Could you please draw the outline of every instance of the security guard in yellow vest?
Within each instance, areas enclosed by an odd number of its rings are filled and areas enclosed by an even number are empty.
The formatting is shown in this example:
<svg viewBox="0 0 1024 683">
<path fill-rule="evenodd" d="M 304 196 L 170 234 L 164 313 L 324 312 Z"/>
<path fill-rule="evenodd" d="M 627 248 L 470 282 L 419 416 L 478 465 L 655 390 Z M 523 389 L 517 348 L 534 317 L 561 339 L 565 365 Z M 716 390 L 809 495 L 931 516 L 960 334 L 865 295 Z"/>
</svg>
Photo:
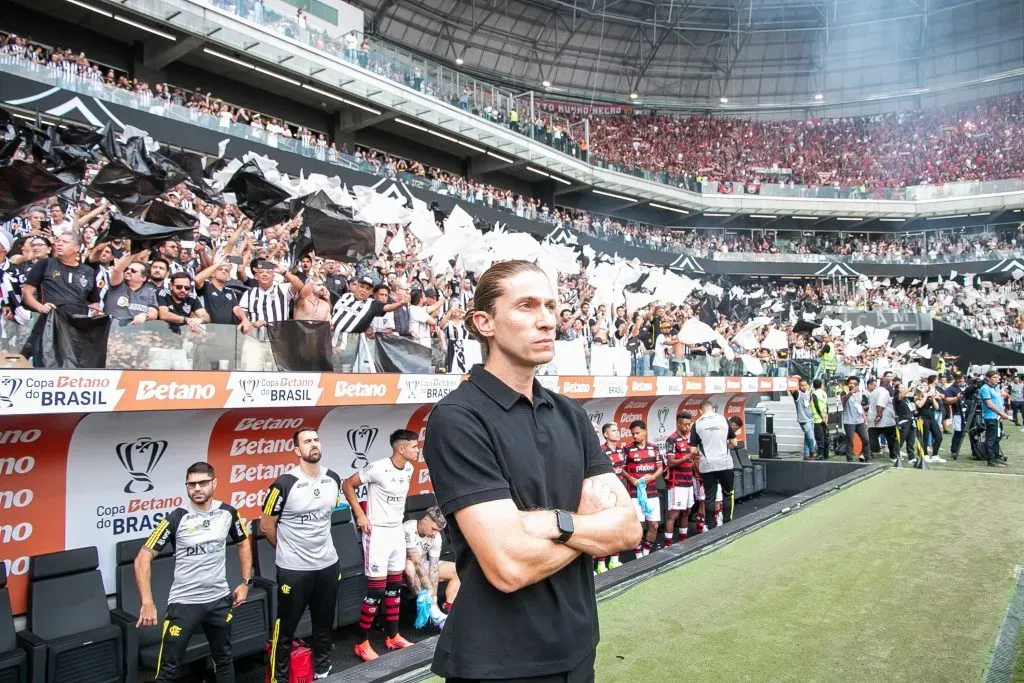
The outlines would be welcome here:
<svg viewBox="0 0 1024 683">
<path fill-rule="evenodd" d="M 820 358 L 820 366 L 826 381 L 830 378 L 835 375 L 838 369 L 838 357 L 836 353 L 832 342 L 828 341 L 824 346 Z"/>
<path fill-rule="evenodd" d="M 936 359 L 935 368 L 936 374 L 941 378 L 945 376 L 946 365 L 944 356 L 938 355 Z"/>
</svg>

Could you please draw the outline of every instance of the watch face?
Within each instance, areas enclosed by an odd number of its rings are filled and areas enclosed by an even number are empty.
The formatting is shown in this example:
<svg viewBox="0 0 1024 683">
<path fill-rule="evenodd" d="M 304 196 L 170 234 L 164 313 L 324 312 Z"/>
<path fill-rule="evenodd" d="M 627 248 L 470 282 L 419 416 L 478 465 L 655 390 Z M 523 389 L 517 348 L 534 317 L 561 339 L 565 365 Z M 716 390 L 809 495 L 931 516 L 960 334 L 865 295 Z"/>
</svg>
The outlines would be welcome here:
<svg viewBox="0 0 1024 683">
<path fill-rule="evenodd" d="M 574 531 L 574 527 L 571 515 L 567 512 L 560 510 L 556 512 L 556 522 L 562 541 L 566 540 Z"/>
</svg>

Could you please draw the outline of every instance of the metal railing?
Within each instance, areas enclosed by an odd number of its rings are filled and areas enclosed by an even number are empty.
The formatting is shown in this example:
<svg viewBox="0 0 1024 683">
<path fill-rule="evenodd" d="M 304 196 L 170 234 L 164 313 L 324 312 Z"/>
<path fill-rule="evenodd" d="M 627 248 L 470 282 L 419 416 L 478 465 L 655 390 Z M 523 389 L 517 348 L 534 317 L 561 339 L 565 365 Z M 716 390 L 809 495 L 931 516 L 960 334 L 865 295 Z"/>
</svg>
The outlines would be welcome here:
<svg viewBox="0 0 1024 683">
<path fill-rule="evenodd" d="M 144 94 L 107 85 L 102 80 L 85 78 L 52 66 L 33 63 L 13 54 L 0 54 L 0 71 L 94 97 L 106 101 L 215 131 L 351 170 L 356 170 L 380 177 L 394 177 L 416 188 L 459 198 L 471 204 L 481 201 L 467 183 L 415 175 L 408 172 L 390 172 L 387 167 L 317 143 L 314 137 L 292 137 L 234 121 L 230 117 L 208 114 L 148 93 Z M 885 254 L 860 253 L 849 255 L 821 254 L 769 254 L 749 252 L 722 252 L 691 248 L 672 241 L 673 231 L 666 229 L 662 241 L 642 233 L 628 235 L 591 224 L 581 231 L 612 243 L 723 261 L 764 261 L 802 263 L 817 263 L 828 261 L 901 264 L 958 263 L 1008 258 L 1024 254 L 1024 249 L 980 250 L 965 254 L 937 254 L 910 258 Z M 523 218 L 556 224 L 554 214 L 542 214 L 536 207 L 510 199 L 495 199 L 485 205 L 513 213 Z M 562 221 L 568 228 L 579 229 L 574 221 Z"/>
<path fill-rule="evenodd" d="M 252 3 L 235 0 L 210 0 L 207 5 L 257 26 L 308 46 L 319 52 L 411 88 L 425 95 L 450 104 L 598 167 L 626 174 L 649 181 L 704 194 L 720 194 L 726 186 L 742 193 L 742 183 L 698 182 L 694 174 L 674 174 L 633 166 L 610 163 L 590 153 L 589 128 L 582 137 L 586 143 L 585 149 L 579 145 L 579 138 L 564 134 L 577 129 L 576 122 L 538 109 L 533 91 L 518 94 L 377 38 L 367 45 L 359 39 L 354 46 L 341 31 L 318 28 L 310 21 L 301 26 L 296 17 L 283 15 L 258 2 Z M 881 198 L 906 201 L 1007 192 L 1024 189 L 1024 178 L 983 182 L 962 182 L 891 189 L 836 188 L 830 185 L 816 186 L 760 185 L 761 195 L 876 200 Z M 232 31 L 212 12 L 179 19 L 174 24 L 195 24 L 189 28 L 206 35 L 218 34 L 216 40 L 227 40 Z M 181 13 L 182 5 L 158 0 L 125 0 L 126 5 L 161 20 Z M 280 68 L 308 78 L 310 73 L 301 71 L 297 63 L 302 61 L 289 55 L 286 63 L 282 58 Z M 514 108 L 519 114 L 518 122 L 511 122 L 510 113 Z M 542 126 L 533 125 L 538 118 L 547 122 Z"/>
</svg>

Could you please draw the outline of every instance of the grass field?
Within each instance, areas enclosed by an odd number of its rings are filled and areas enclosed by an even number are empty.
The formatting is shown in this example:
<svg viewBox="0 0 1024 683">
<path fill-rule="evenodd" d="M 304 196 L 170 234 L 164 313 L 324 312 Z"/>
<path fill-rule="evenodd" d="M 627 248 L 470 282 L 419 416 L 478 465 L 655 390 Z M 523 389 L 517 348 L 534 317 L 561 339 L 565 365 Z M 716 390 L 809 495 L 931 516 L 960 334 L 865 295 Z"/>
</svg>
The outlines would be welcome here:
<svg viewBox="0 0 1024 683">
<path fill-rule="evenodd" d="M 969 458 L 935 465 L 929 470 L 888 470 L 677 569 L 650 580 L 599 606 L 602 636 L 596 668 L 598 682 L 718 680 L 777 681 L 981 681 L 1013 587 L 1015 567 L 1024 561 L 1024 433 L 1011 426 L 1003 447 L 1011 462 L 1008 469 L 993 469 Z M 1013 681 L 1024 683 L 1024 654 L 1017 662 Z M 941 451 L 948 452 L 948 435 Z"/>
</svg>

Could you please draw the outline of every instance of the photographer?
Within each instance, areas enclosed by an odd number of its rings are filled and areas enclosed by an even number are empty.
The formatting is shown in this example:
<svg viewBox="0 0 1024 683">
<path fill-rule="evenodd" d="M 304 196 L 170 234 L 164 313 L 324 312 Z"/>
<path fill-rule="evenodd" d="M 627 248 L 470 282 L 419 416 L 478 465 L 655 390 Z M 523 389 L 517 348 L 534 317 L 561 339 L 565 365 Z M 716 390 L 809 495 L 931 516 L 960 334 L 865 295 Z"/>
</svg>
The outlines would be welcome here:
<svg viewBox="0 0 1024 683">
<path fill-rule="evenodd" d="M 985 376 L 985 383 L 979 391 L 979 397 L 982 402 L 982 414 L 985 425 L 985 452 L 989 466 L 1003 468 L 1007 466 L 1003 461 L 999 443 L 1000 419 L 1010 420 L 1011 416 L 1005 412 L 1004 407 L 1002 393 L 999 388 L 1000 374 L 997 370 L 989 370 Z"/>
<path fill-rule="evenodd" d="M 962 373 L 957 373 L 954 378 L 954 383 L 946 388 L 944 402 L 951 409 L 953 432 L 950 453 L 954 460 L 958 459 L 959 451 L 965 434 L 968 428 L 965 410 L 965 390 L 967 386 L 966 379 Z"/>
<path fill-rule="evenodd" d="M 898 377 L 892 381 L 897 395 L 894 404 L 897 424 L 899 444 L 906 444 L 907 457 L 909 461 L 917 460 L 916 417 L 916 406 L 907 386 L 903 386 Z"/>
<path fill-rule="evenodd" d="M 850 375 L 847 380 L 847 390 L 841 393 L 842 409 L 842 420 L 847 443 L 847 461 L 854 461 L 854 445 L 853 438 L 855 434 L 859 437 L 861 443 L 860 460 L 866 463 L 870 449 L 870 439 L 865 419 L 865 407 L 868 403 L 867 397 L 859 388 L 859 378 Z"/>
<path fill-rule="evenodd" d="M 930 378 L 928 383 L 920 387 L 920 399 L 915 401 L 919 407 L 923 444 L 926 452 L 930 445 L 932 453 L 930 457 L 925 454 L 925 461 L 941 463 L 946 461 L 938 455 L 942 440 L 942 432 L 940 424 L 940 407 L 944 402 L 944 395 L 939 393 L 932 378 Z"/>
</svg>

